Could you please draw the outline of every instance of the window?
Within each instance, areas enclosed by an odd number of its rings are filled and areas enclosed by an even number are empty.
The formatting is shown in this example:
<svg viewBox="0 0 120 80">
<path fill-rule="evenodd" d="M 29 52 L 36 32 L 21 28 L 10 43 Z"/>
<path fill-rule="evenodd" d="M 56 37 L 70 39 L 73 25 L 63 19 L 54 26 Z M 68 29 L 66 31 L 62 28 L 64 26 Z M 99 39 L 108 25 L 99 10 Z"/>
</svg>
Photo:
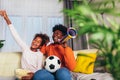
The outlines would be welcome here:
<svg viewBox="0 0 120 80">
<path fill-rule="evenodd" d="M 51 38 L 52 32 L 52 27 L 56 24 L 60 24 L 58 23 L 64 24 L 63 13 L 62 15 L 61 10 L 63 9 L 63 5 L 62 1 L 60 4 L 57 0 L 0 0 L 0 9 L 3 9 L 7 11 L 8 15 L 10 18 L 12 22 L 15 27 L 15 28 L 22 39 L 23 41 L 29 45 L 30 45 L 35 33 L 40 33 L 40 32 L 48 34 Z M 1 17 L 0 20 L 0 39 L 2 39 L 7 40 L 4 42 L 5 44 L 1 50 L 3 52 L 10 52 L 21 51 L 20 47 L 17 44 L 11 35 L 10 31 L 5 22 Z"/>
</svg>

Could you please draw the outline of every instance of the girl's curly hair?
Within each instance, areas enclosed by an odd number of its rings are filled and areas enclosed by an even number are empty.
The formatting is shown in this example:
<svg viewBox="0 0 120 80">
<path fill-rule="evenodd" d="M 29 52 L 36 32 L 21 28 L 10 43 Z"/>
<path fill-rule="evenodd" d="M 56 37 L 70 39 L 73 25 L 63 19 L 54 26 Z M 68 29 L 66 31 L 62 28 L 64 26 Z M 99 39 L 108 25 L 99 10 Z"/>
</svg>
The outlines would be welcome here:
<svg viewBox="0 0 120 80">
<path fill-rule="evenodd" d="M 37 38 L 35 37 L 40 37 L 42 40 L 41 44 L 39 45 L 42 46 L 48 42 L 50 41 L 50 40 L 47 34 L 38 33 L 34 36 L 33 40 Z"/>
</svg>

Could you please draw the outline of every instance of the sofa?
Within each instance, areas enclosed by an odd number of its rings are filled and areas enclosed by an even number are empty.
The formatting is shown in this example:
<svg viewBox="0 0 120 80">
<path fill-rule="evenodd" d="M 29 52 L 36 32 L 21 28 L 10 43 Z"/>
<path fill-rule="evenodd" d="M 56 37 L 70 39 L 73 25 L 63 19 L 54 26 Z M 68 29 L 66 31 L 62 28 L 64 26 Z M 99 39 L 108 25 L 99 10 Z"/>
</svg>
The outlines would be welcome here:
<svg viewBox="0 0 120 80">
<path fill-rule="evenodd" d="M 20 66 L 21 53 L 22 54 L 21 52 L 20 52 L 0 52 L 0 80 L 16 80 L 15 70 L 18 69 L 22 68 Z M 71 72 L 72 76 L 73 76 L 73 80 L 93 80 L 91 79 L 98 80 L 113 80 L 113 79 L 110 74 L 105 72 L 105 73 L 96 72 L 89 74 L 82 73 L 78 72 Z M 76 59 L 77 58 L 77 54 L 82 50 L 76 50 L 78 51 L 74 51 L 74 55 Z M 83 50 L 88 52 L 90 51 L 88 50 Z"/>
</svg>

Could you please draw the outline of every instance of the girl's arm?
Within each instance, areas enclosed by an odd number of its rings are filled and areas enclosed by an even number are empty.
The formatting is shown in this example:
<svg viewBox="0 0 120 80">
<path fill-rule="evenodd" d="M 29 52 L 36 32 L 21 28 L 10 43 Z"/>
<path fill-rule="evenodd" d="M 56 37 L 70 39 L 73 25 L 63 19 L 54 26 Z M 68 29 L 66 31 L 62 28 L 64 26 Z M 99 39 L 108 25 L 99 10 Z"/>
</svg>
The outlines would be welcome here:
<svg viewBox="0 0 120 80">
<path fill-rule="evenodd" d="M 3 16 L 7 24 L 10 25 L 11 23 L 11 22 L 6 13 L 6 11 L 2 10 L 0 10 L 0 15 Z"/>
<path fill-rule="evenodd" d="M 6 12 L 7 11 L 1 10 L 0 11 L 0 15 L 4 17 L 2 18 L 4 18 L 6 22 L 9 27 L 10 31 L 11 31 L 12 35 L 18 44 L 23 50 L 26 49 L 27 45 L 22 41 L 17 32 L 12 24 L 12 23 L 9 18 Z"/>
</svg>

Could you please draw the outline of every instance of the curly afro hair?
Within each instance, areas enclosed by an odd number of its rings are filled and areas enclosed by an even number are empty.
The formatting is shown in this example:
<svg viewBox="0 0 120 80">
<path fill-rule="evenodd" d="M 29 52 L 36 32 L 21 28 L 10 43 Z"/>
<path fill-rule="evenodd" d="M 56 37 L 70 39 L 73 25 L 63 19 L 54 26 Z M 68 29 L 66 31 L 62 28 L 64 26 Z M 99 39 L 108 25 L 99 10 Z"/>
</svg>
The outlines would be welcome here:
<svg viewBox="0 0 120 80">
<path fill-rule="evenodd" d="M 54 26 L 52 32 L 56 32 L 54 31 L 59 30 L 61 31 L 63 35 L 66 35 L 67 33 L 67 27 L 62 25 L 63 24 L 58 24 Z"/>
</svg>

